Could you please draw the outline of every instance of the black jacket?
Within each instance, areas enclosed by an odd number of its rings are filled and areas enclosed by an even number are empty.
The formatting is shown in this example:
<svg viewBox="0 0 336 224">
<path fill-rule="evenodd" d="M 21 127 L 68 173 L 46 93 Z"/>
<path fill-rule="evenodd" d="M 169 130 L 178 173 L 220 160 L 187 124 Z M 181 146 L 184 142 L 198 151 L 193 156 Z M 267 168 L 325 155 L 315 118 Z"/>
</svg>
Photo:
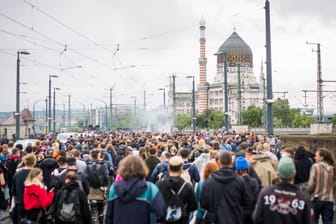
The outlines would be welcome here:
<svg viewBox="0 0 336 224">
<path fill-rule="evenodd" d="M 311 202 L 309 196 L 305 192 L 301 191 L 294 185 L 284 182 L 279 182 L 281 183 L 268 187 L 264 188 L 260 193 L 258 199 L 257 204 L 252 217 L 255 224 L 261 224 L 265 223 L 280 224 L 286 223 L 287 224 L 297 224 L 295 223 L 309 224 L 312 222 L 311 215 Z"/>
<path fill-rule="evenodd" d="M 44 183 L 47 187 L 49 190 L 52 186 L 52 181 L 51 174 L 54 169 L 58 168 L 58 164 L 57 160 L 51 157 L 46 157 L 39 165 L 39 166 L 43 171 L 43 181 Z"/>
<path fill-rule="evenodd" d="M 243 177 L 235 174 L 233 170 L 229 168 L 221 168 L 220 170 L 212 174 L 211 178 L 207 182 L 203 188 L 201 193 L 200 204 L 201 208 L 206 210 L 209 214 L 213 214 L 216 218 L 216 223 L 227 224 L 238 224 L 243 223 L 243 207 L 249 207 L 253 206 L 251 196 L 247 192 L 246 186 L 244 183 Z"/>
<path fill-rule="evenodd" d="M 296 175 L 294 181 L 295 184 L 303 183 L 308 181 L 310 173 L 310 169 L 313 163 L 311 159 L 307 156 L 305 151 L 303 147 L 298 147 L 295 153 L 294 160 L 296 171 Z"/>
<path fill-rule="evenodd" d="M 168 202 L 169 203 L 173 196 L 173 194 L 170 189 L 177 193 L 185 181 L 180 177 L 173 177 L 169 176 L 161 180 L 156 183 L 162 195 L 167 206 Z M 180 195 L 183 202 L 186 207 L 186 211 L 189 213 L 196 210 L 198 208 L 197 201 L 193 188 L 188 182 L 184 187 L 179 195 Z M 188 218 L 187 220 L 183 220 L 179 223 L 181 224 L 188 223 Z"/>
<path fill-rule="evenodd" d="M 80 215 L 81 213 L 79 224 L 91 224 L 91 212 L 89 206 L 87 197 L 83 190 L 81 190 L 78 183 L 76 182 L 70 182 L 64 185 L 63 185 L 62 189 L 59 190 L 56 195 L 53 203 L 49 210 L 49 213 L 55 215 L 55 223 L 58 224 L 57 217 L 57 208 L 60 202 L 59 201 L 63 190 L 67 190 L 71 191 L 73 190 L 77 190 L 79 194 L 79 201 L 81 206 L 80 209 Z"/>
</svg>

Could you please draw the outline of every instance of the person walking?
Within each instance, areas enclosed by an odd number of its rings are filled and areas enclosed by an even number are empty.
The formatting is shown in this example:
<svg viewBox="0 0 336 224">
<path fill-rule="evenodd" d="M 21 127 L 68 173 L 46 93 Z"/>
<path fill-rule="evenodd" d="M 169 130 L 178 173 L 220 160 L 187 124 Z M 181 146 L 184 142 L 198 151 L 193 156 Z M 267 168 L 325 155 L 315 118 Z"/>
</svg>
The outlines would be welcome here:
<svg viewBox="0 0 336 224">
<path fill-rule="evenodd" d="M 336 182 L 335 171 L 335 162 L 331 154 L 326 148 L 321 148 L 316 151 L 315 155 L 315 159 L 316 163 L 312 165 L 308 182 L 308 189 L 311 194 L 312 199 L 313 203 L 314 215 L 314 223 L 317 224 L 319 223 L 320 215 L 322 218 L 323 224 L 330 224 L 333 222 L 334 210 L 334 191 Z"/>
<path fill-rule="evenodd" d="M 80 188 L 79 184 L 79 180 L 76 171 L 68 171 L 65 177 L 64 184 L 57 194 L 56 193 L 55 199 L 52 205 L 49 210 L 49 214 L 51 215 L 53 223 L 58 224 L 70 223 L 83 224 L 91 224 L 91 213 L 86 193 Z M 73 206 L 70 205 L 73 203 Z"/>
<path fill-rule="evenodd" d="M 34 155 L 30 154 L 27 155 L 23 157 L 23 161 L 24 167 L 22 168 L 14 174 L 13 178 L 11 191 L 12 195 L 14 198 L 14 202 L 15 204 L 11 214 L 12 219 L 14 223 L 17 223 L 23 218 L 24 214 L 24 206 L 23 202 L 24 188 L 24 183 L 29 173 L 34 167 L 36 163 L 36 159 Z"/>
<path fill-rule="evenodd" d="M 220 168 L 218 172 L 213 173 L 211 177 L 207 182 L 203 188 L 201 193 L 200 204 L 201 208 L 206 211 L 205 222 L 208 223 L 219 223 L 223 224 L 242 223 L 244 222 L 243 217 L 243 207 L 248 207 L 252 206 L 252 200 L 247 192 L 247 190 L 242 176 L 237 175 L 232 168 L 232 153 L 226 150 L 221 153 L 219 158 L 220 162 Z"/>
<path fill-rule="evenodd" d="M 312 220 L 312 215 L 311 202 L 307 193 L 301 190 L 296 186 L 294 184 L 294 179 L 296 172 L 294 163 L 292 159 L 288 157 L 284 157 L 280 159 L 278 166 L 278 173 L 280 178 L 280 182 L 272 186 L 263 188 L 258 197 L 257 203 L 254 211 L 252 217 L 254 224 L 266 224 L 270 223 L 275 224 L 295 224 L 299 223 L 310 224 Z"/>
<path fill-rule="evenodd" d="M 164 215 L 165 204 L 162 196 L 156 185 L 146 180 L 145 179 L 148 174 L 148 169 L 145 163 L 141 157 L 134 155 L 130 155 L 122 159 L 117 172 L 123 179 L 112 184 L 109 192 L 106 212 L 105 223 L 110 224 L 114 223 L 121 224 L 125 224 L 134 223 L 141 224 L 156 223 L 156 220 L 161 220 Z"/>
<path fill-rule="evenodd" d="M 29 173 L 24 183 L 24 193 L 23 198 L 25 213 L 25 218 L 30 221 L 33 221 L 40 224 L 45 224 L 47 220 L 46 221 L 46 216 L 45 209 L 49 207 L 53 201 L 54 195 L 53 188 L 49 191 L 46 190 L 45 186 L 42 181 L 43 179 L 43 171 L 39 168 L 33 168 Z M 29 223 L 28 222 L 23 223 Z"/>
<path fill-rule="evenodd" d="M 299 146 L 295 151 L 294 158 L 294 162 L 297 174 L 296 175 L 294 180 L 294 184 L 295 184 L 302 190 L 308 191 L 307 190 L 308 183 L 310 172 L 310 170 L 313 163 L 312 159 L 310 159 L 307 155 L 305 148 L 303 146 Z"/>
<path fill-rule="evenodd" d="M 181 176 L 183 171 L 183 167 L 184 161 L 180 156 L 174 156 L 169 160 L 168 169 L 168 175 L 165 179 L 160 180 L 156 183 L 162 194 L 167 207 L 167 212 L 166 217 L 163 223 L 170 223 L 172 222 L 182 224 L 187 224 L 189 221 L 190 214 L 198 208 L 197 201 L 193 188 L 191 184 L 186 182 Z M 173 204 L 175 202 L 179 203 Z"/>
</svg>

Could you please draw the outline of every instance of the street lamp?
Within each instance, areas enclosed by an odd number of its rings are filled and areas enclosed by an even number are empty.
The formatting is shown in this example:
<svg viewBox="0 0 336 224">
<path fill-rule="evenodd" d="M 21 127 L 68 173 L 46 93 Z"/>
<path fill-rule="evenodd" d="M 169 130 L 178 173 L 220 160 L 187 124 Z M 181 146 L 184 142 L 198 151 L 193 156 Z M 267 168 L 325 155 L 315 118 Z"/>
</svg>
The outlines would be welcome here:
<svg viewBox="0 0 336 224">
<path fill-rule="evenodd" d="M 228 90 L 227 73 L 227 57 L 226 53 L 223 53 L 224 59 L 224 74 L 223 72 L 224 78 L 224 90 L 223 88 L 224 96 L 224 124 L 226 131 L 229 131 L 229 123 L 228 118 L 229 114 L 228 109 Z"/>
<path fill-rule="evenodd" d="M 49 101 L 48 116 L 48 132 L 51 132 L 51 78 L 58 78 L 58 76 L 56 75 L 49 75 Z"/>
<path fill-rule="evenodd" d="M 56 90 L 62 90 L 59 88 L 54 88 L 53 91 L 54 89 L 53 94 L 53 132 L 57 131 L 56 130 L 56 112 L 55 114 L 56 110 L 55 112 L 56 102 Z"/>
<path fill-rule="evenodd" d="M 165 114 L 166 110 L 166 99 L 165 92 L 165 88 L 160 88 L 157 90 L 162 90 L 163 92 L 163 111 Z"/>
<path fill-rule="evenodd" d="M 25 55 L 29 55 L 30 53 L 26 51 L 17 51 L 17 68 L 16 93 L 16 111 L 14 115 L 15 115 L 16 123 L 16 139 L 19 139 L 20 137 L 20 54 Z"/>
<path fill-rule="evenodd" d="M 192 129 L 195 134 L 195 125 L 196 121 L 195 106 L 196 106 L 195 103 L 195 85 L 194 76 L 187 76 L 185 77 L 189 79 L 192 78 Z"/>
</svg>

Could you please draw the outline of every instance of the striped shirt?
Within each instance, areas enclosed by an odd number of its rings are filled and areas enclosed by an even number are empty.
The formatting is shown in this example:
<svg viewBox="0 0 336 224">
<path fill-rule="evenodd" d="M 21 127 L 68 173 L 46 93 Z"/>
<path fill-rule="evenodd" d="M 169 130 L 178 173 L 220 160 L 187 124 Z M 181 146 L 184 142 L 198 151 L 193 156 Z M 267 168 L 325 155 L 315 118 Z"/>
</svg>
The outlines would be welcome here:
<svg viewBox="0 0 336 224">
<path fill-rule="evenodd" d="M 310 175 L 308 183 L 309 190 L 313 199 L 317 194 L 318 199 L 322 201 L 327 201 L 334 202 L 333 183 L 333 179 L 334 171 L 333 166 L 327 164 L 327 163 L 323 161 L 318 163 L 313 164 L 310 171 Z"/>
</svg>

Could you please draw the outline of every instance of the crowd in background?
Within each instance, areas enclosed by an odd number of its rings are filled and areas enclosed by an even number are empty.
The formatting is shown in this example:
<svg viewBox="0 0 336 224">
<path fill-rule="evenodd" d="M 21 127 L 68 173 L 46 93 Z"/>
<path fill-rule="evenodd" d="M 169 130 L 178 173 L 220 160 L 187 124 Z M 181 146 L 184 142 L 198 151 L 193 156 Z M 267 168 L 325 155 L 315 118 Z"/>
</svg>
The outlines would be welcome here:
<svg viewBox="0 0 336 224">
<path fill-rule="evenodd" d="M 83 134 L 72 136 L 64 143 L 52 137 L 48 137 L 38 140 L 34 145 L 22 146 L 2 137 L 0 149 L 0 220 L 4 219 L 2 215 L 9 211 L 13 223 L 24 223 L 30 220 L 41 223 L 192 223 L 317 223 L 320 218 L 326 223 L 332 223 L 335 203 L 335 162 L 329 149 L 320 148 L 314 153 L 308 151 L 302 146 L 295 148 L 283 145 L 279 137 L 267 137 L 248 132 L 244 133 L 227 132 L 224 128 L 217 131 L 210 131 L 194 134 L 180 132 L 168 133 L 132 131 L 119 131 L 104 133 L 98 136 Z"/>
</svg>

